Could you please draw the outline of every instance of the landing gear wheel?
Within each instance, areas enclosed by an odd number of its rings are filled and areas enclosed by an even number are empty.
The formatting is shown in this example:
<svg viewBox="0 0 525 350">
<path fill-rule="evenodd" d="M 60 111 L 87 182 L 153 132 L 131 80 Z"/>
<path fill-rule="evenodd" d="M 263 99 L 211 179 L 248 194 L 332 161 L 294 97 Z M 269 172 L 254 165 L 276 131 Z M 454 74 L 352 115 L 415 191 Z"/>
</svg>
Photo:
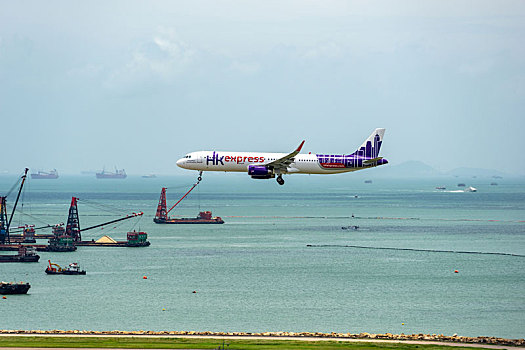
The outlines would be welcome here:
<svg viewBox="0 0 525 350">
<path fill-rule="evenodd" d="M 202 177 L 200 175 L 198 178 L 199 183 L 202 179 Z"/>
<path fill-rule="evenodd" d="M 285 182 L 281 175 L 279 175 L 276 179 L 277 183 L 280 185 L 284 185 Z"/>
</svg>

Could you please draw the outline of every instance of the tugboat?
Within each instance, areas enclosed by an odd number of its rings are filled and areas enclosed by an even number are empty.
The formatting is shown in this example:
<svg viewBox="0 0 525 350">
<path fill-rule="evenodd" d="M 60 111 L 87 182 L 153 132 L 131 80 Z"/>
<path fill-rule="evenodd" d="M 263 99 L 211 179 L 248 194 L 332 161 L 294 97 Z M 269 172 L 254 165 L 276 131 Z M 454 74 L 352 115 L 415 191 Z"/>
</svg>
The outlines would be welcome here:
<svg viewBox="0 0 525 350">
<path fill-rule="evenodd" d="M 23 236 L 23 243 L 36 243 L 35 235 L 35 231 L 34 226 L 26 226 L 28 227 L 24 227 Z"/>
<path fill-rule="evenodd" d="M 52 264 L 50 260 L 48 260 L 49 265 L 46 269 L 45 272 L 48 274 L 55 274 L 76 275 L 85 275 L 87 271 L 83 270 L 80 270 L 78 263 L 73 263 L 69 264 L 67 268 L 63 268 L 57 264 L 53 263 Z"/>
<path fill-rule="evenodd" d="M 77 247 L 75 246 L 74 239 L 70 235 L 66 235 L 66 229 L 61 225 L 55 225 L 53 228 L 53 237 L 48 241 L 49 245 L 47 250 L 54 252 L 69 252 L 77 250 Z"/>
<path fill-rule="evenodd" d="M 2 281 L 1 283 L 0 281 L 0 294 L 6 295 L 9 294 L 27 294 L 27 293 L 30 288 L 31 287 L 29 283 L 19 282 L 21 283 L 6 282 Z"/>
<path fill-rule="evenodd" d="M 127 234 L 127 239 L 126 246 L 131 247 L 141 247 L 148 246 L 151 244 L 150 243 L 147 239 L 147 233 L 141 231 L 139 232 L 135 231 L 129 232 Z"/>
</svg>

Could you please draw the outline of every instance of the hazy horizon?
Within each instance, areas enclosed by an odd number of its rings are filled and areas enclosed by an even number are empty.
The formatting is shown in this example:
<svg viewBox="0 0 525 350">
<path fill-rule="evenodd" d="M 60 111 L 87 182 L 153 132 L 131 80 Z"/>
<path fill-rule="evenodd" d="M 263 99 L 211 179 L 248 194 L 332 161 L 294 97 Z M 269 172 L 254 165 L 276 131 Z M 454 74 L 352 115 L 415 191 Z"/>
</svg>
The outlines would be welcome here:
<svg viewBox="0 0 525 350">
<path fill-rule="evenodd" d="M 222 150 L 290 152 L 305 138 L 304 153 L 352 153 L 376 127 L 387 128 L 381 154 L 391 162 L 386 167 L 417 159 L 443 172 L 462 167 L 497 169 L 510 174 L 525 175 L 524 138 L 519 135 L 525 125 L 525 3 L 521 1 L 288 1 L 242 2 L 237 0 L 189 2 L 153 1 L 72 2 L 61 0 L 48 2 L 0 0 L 0 120 L 4 149 L 0 171 L 18 174 L 26 166 L 33 170 L 57 169 L 63 174 L 123 168 L 130 174 L 183 174 L 188 171 L 177 168 L 175 161 L 189 152 L 200 150 Z"/>
</svg>

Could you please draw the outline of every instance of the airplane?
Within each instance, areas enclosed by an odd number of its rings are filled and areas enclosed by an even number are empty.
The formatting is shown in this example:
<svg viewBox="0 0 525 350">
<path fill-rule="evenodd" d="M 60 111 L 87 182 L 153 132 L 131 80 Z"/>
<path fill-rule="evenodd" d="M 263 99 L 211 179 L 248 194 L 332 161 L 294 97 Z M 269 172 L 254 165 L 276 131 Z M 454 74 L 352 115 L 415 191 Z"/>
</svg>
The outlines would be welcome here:
<svg viewBox="0 0 525 350">
<path fill-rule="evenodd" d="M 356 151 L 348 155 L 328 154 L 300 154 L 304 141 L 291 153 L 234 152 L 222 151 L 200 151 L 190 153 L 176 162 L 177 166 L 186 169 L 200 171 L 199 182 L 203 171 L 246 172 L 254 179 L 265 179 L 276 178 L 278 185 L 285 185 L 282 175 L 299 173 L 308 174 L 331 174 L 349 172 L 365 169 L 387 164 L 389 162 L 379 155 L 385 130 L 384 128 L 377 128 L 363 143 Z"/>
</svg>

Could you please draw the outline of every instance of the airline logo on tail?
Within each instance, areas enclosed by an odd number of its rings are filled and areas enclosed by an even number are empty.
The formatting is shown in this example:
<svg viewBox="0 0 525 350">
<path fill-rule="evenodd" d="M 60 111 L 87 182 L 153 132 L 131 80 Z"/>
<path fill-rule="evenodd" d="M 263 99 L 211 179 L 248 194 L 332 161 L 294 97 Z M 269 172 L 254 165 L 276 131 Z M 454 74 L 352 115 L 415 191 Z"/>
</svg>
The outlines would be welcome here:
<svg viewBox="0 0 525 350">
<path fill-rule="evenodd" d="M 317 154 L 318 159 L 321 166 L 328 169 L 339 168 L 346 168 L 363 167 L 371 164 L 378 163 L 375 165 L 382 165 L 388 163 L 384 158 L 378 157 L 382 142 L 382 137 L 383 139 L 385 129 L 376 129 L 374 133 L 364 142 L 362 146 L 353 153 L 349 155 L 325 155 Z"/>
<path fill-rule="evenodd" d="M 340 154 L 300 154 L 304 141 L 291 153 L 235 152 L 203 151 L 190 153 L 176 162 L 178 166 L 187 169 L 201 171 L 247 172 L 253 179 L 264 179 L 275 178 L 280 185 L 284 184 L 283 174 L 301 173 L 308 174 L 330 174 L 354 171 L 386 164 L 387 160 L 379 156 L 385 129 L 379 128 L 372 133 L 356 151 L 348 155 Z"/>
</svg>

